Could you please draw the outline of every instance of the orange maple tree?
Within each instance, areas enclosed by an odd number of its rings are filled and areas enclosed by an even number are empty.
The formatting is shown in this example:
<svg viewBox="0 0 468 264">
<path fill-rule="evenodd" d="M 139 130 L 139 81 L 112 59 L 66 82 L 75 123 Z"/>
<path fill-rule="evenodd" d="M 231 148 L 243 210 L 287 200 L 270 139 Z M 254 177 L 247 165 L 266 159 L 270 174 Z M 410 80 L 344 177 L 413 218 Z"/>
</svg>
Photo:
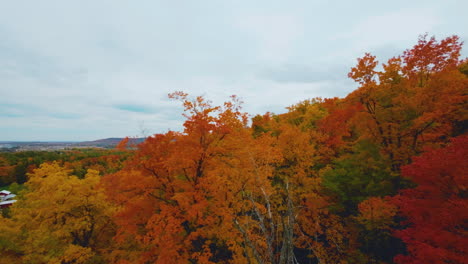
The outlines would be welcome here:
<svg viewBox="0 0 468 264">
<path fill-rule="evenodd" d="M 462 44 L 457 36 L 449 37 L 438 42 L 434 37 L 428 39 L 424 34 L 413 48 L 405 51 L 402 56 L 391 58 L 386 64 L 382 64 L 383 71 L 376 71 L 378 63 L 375 57 L 368 53 L 363 57 L 359 59 L 356 67 L 352 68 L 348 76 L 360 84 L 360 88 L 349 95 L 346 100 L 363 105 L 363 110 L 357 119 L 356 126 L 363 136 L 372 138 L 381 145 L 383 150 L 390 158 L 392 162 L 392 167 L 396 172 L 401 165 L 407 164 L 412 156 L 420 152 L 424 145 L 442 142 L 446 142 L 446 136 L 452 133 L 455 121 L 466 119 L 466 111 L 461 110 L 466 108 L 466 89 L 468 89 L 468 78 L 457 69 L 461 63 L 459 57 Z"/>
<path fill-rule="evenodd" d="M 157 263 L 177 263 L 189 261 L 200 263 L 226 262 L 232 259 L 244 258 L 236 237 L 240 239 L 239 232 L 233 225 L 234 210 L 239 194 L 248 178 L 243 173 L 243 155 L 250 155 L 244 148 L 249 142 L 250 136 L 246 128 L 247 116 L 240 111 L 240 102 L 235 96 L 222 107 L 212 105 L 201 96 L 191 100 L 186 93 L 176 92 L 169 96 L 183 102 L 186 119 L 183 132 L 170 132 L 150 137 L 139 146 L 134 158 L 130 160 L 125 169 L 113 175 L 107 176 L 104 183 L 108 188 L 113 200 L 123 207 L 115 218 L 120 227 L 117 238 L 123 241 L 129 237 L 135 237 L 137 241 L 135 252 L 129 259 L 142 262 L 149 261 Z"/>
</svg>

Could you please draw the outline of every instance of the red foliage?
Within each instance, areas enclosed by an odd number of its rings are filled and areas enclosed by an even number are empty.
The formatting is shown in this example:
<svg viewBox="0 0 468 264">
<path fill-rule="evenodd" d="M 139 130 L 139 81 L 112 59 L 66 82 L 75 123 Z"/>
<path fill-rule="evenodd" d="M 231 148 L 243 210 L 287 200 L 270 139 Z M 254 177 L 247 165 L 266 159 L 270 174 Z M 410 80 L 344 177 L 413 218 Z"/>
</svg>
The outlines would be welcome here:
<svg viewBox="0 0 468 264">
<path fill-rule="evenodd" d="M 331 99 L 325 99 L 323 105 L 327 110 L 329 114 L 318 122 L 318 130 L 327 136 L 326 144 L 333 149 L 337 149 L 346 143 L 344 139 L 351 137 L 351 130 L 349 122 L 352 117 L 356 115 L 357 112 L 361 110 L 362 106 L 361 104 L 355 104 L 351 105 L 345 104 L 337 98 Z"/>
<path fill-rule="evenodd" d="M 419 186 L 413 189 L 404 190 L 392 201 L 398 205 L 402 215 L 407 219 L 408 228 L 396 231 L 396 236 L 402 239 L 407 245 L 409 256 L 400 255 L 394 258 L 396 263 L 466 263 L 468 239 L 467 233 L 468 207 L 467 193 L 468 181 L 468 135 L 453 138 L 451 145 L 441 149 L 431 150 L 414 159 L 413 163 L 402 168 L 402 175 L 410 178 Z"/>
</svg>

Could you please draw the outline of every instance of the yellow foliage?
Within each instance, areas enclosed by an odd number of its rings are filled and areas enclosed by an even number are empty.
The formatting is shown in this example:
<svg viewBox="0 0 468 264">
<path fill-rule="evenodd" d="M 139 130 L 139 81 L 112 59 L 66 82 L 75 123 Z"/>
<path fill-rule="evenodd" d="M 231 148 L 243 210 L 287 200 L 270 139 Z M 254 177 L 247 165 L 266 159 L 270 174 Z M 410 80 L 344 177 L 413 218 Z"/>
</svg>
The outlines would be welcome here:
<svg viewBox="0 0 468 264">
<path fill-rule="evenodd" d="M 106 198 L 99 184 L 100 178 L 97 171 L 89 170 L 84 179 L 80 179 L 56 163 L 44 164 L 29 175 L 30 180 L 26 184 L 27 190 L 11 208 L 11 219 L 0 230 L 3 231 L 7 228 L 19 230 L 16 232 L 0 232 L 0 239 L 4 239 L 12 243 L 23 256 L 22 259 L 24 263 L 89 263 L 92 257 L 102 253 L 96 251 L 95 248 L 105 249 L 113 233 L 111 217 L 114 211 L 113 206 L 106 202 Z"/>
</svg>

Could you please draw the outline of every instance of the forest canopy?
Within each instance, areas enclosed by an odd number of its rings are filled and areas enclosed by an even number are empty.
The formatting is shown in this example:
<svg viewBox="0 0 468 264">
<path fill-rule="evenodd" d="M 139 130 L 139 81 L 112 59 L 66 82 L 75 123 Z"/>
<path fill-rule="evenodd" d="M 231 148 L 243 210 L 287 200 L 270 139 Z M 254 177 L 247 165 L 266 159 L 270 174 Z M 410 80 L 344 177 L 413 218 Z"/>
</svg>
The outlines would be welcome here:
<svg viewBox="0 0 468 264">
<path fill-rule="evenodd" d="M 137 146 L 128 146 L 124 140 L 116 150 L 38 154 L 27 156 L 9 153 L 0 155 L 0 184 L 17 192 L 17 202 L 2 211 L 0 218 L 0 258 L 7 263 L 121 263 L 259 263 L 283 264 L 298 263 L 466 263 L 468 238 L 467 233 L 468 144 L 467 123 L 468 60 L 460 57 L 462 43 L 456 35 L 441 40 L 423 35 L 413 47 L 383 63 L 369 52 L 359 59 L 348 75 L 359 87 L 344 98 L 310 98 L 291 106 L 282 114 L 267 113 L 252 117 L 242 110 L 241 97 L 233 96 L 222 105 L 215 105 L 203 96 L 193 97 L 179 90 L 168 97 L 181 103 L 185 120 L 182 130 L 153 135 Z"/>
</svg>

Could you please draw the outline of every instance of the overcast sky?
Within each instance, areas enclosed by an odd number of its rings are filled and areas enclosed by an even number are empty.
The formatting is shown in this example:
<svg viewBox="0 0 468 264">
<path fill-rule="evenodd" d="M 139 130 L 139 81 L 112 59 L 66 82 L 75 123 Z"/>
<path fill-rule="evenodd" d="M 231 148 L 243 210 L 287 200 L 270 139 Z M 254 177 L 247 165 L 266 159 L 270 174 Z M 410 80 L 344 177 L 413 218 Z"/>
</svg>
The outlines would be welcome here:
<svg viewBox="0 0 468 264">
<path fill-rule="evenodd" d="M 0 0 L 0 141 L 20 141 L 41 140 L 76 141 L 115 137 L 147 135 L 181 129 L 182 120 L 182 106 L 168 99 L 167 94 L 173 91 L 182 90 L 192 95 L 203 95 L 219 104 L 227 100 L 229 95 L 236 94 L 245 101 L 244 109 L 252 115 L 267 112 L 284 113 L 286 107 L 305 99 L 316 97 L 343 97 L 356 87 L 347 77 L 347 72 L 365 52 L 372 52 L 382 61 L 399 54 L 416 43 L 418 35 L 426 33 L 440 39 L 455 34 L 466 42 L 468 38 L 468 1 L 374 1 L 329 1 L 325 0 L 257 1 L 198 0 L 134 1 L 99 0 L 85 1 L 42 1 Z M 466 47 L 462 55 L 467 56 Z"/>
</svg>

